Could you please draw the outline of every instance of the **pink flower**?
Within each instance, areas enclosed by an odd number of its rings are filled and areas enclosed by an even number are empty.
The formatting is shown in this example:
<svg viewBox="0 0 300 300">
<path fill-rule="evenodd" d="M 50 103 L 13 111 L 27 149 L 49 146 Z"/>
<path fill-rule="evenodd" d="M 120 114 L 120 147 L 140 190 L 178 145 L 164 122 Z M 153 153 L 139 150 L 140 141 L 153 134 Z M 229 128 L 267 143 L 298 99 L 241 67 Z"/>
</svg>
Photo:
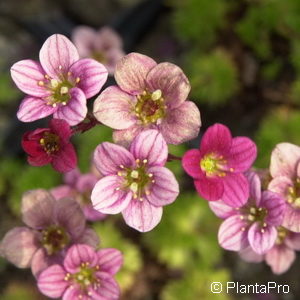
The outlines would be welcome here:
<svg viewBox="0 0 300 300">
<path fill-rule="evenodd" d="M 66 120 L 72 126 L 81 122 L 85 117 L 87 113 L 86 99 L 96 95 L 100 90 L 106 81 L 107 77 L 107 71 L 103 65 L 92 59 L 79 59 L 79 55 L 74 45 L 64 35 L 56 34 L 49 37 L 43 45 L 40 51 L 40 63 L 32 60 L 23 60 L 14 64 L 11 69 L 11 75 L 18 88 L 28 95 L 22 102 L 19 108 L 17 115 L 18 119 L 24 122 L 29 122 L 37 120 L 53 114 L 55 118 Z"/>
<path fill-rule="evenodd" d="M 277 238 L 277 226 L 281 225 L 285 208 L 285 204 L 284 200 L 279 194 L 268 191 L 261 192 L 261 183 L 257 174 L 253 172 L 249 172 L 247 175 L 250 186 L 250 197 L 247 204 L 239 208 L 231 208 L 222 201 L 210 202 L 210 206 L 217 216 L 226 219 L 220 226 L 218 236 L 219 244 L 225 249 L 233 251 L 240 251 L 250 245 L 253 251 L 259 254 L 264 254 L 272 248 Z"/>
<path fill-rule="evenodd" d="M 67 172 L 75 168 L 77 164 L 77 158 L 75 150 L 69 140 L 72 134 L 71 128 L 65 120 L 53 119 L 49 123 L 49 128 L 40 128 L 33 131 L 27 132 L 23 135 L 22 142 L 22 147 L 28 155 L 28 164 L 35 166 L 42 166 L 51 163 L 52 167 L 59 172 Z"/>
<path fill-rule="evenodd" d="M 122 255 L 119 250 L 110 248 L 103 249 L 96 251 L 88 245 L 79 244 L 71 247 L 68 251 L 62 265 L 58 264 L 51 266 L 42 272 L 38 279 L 38 288 L 43 294 L 51 298 L 61 298 L 65 300 L 69 300 L 80 299 L 84 300 L 91 299 L 108 300 L 119 299 L 120 292 L 119 287 L 113 276 L 118 272 L 123 262 Z"/>
<path fill-rule="evenodd" d="M 108 27 L 103 27 L 97 31 L 90 27 L 86 26 L 79 26 L 74 29 L 72 36 L 72 39 L 81 57 L 89 57 L 94 59 L 105 65 L 109 73 L 113 75 L 117 61 L 121 59 L 125 54 L 123 50 L 123 46 L 122 41 L 119 35 L 112 28 Z"/>
<path fill-rule="evenodd" d="M 131 227 L 143 232 L 153 229 L 160 221 L 162 214 L 162 207 L 171 203 L 175 200 L 179 193 L 179 187 L 175 177 L 171 171 L 164 167 L 167 160 L 168 152 L 167 145 L 162 136 L 157 130 L 148 130 L 141 133 L 133 140 L 129 151 L 121 146 L 106 142 L 99 145 L 96 149 L 94 155 L 94 163 L 104 177 L 98 181 L 92 192 L 91 198 L 95 209 L 106 214 L 116 214 L 122 212 L 125 222 Z"/>
<path fill-rule="evenodd" d="M 292 231 L 296 232 L 300 232 L 300 147 L 289 143 L 281 143 L 276 146 L 272 153 L 271 158 L 270 169 L 270 173 L 273 178 L 269 185 L 269 189 L 282 195 L 286 201 L 287 205 L 283 222 L 283 226 Z"/>
<path fill-rule="evenodd" d="M 203 136 L 199 149 L 194 149 L 187 151 L 183 157 L 182 162 L 183 167 L 188 174 L 193 177 L 195 186 L 200 196 L 210 201 L 222 199 L 225 203 L 233 207 L 239 207 L 246 203 L 249 195 L 249 185 L 247 180 L 242 173 L 248 170 L 251 166 L 256 157 L 257 152 L 255 143 L 246 137 L 240 137 L 232 138 L 231 134 L 228 128 L 221 124 L 215 124 L 207 129 Z"/>
<path fill-rule="evenodd" d="M 91 221 L 95 221 L 102 220 L 107 216 L 99 212 L 93 208 L 91 200 L 91 192 L 95 185 L 100 178 L 91 173 L 81 174 L 78 169 L 75 169 L 65 174 L 64 179 L 65 184 L 52 189 L 51 188 L 51 193 L 57 200 L 68 197 L 74 197 L 80 205 L 87 220 Z"/>
<path fill-rule="evenodd" d="M 186 100 L 190 91 L 190 85 L 188 79 L 179 67 L 170 63 L 162 63 L 158 64 L 148 56 L 136 53 L 130 53 L 121 59 L 117 64 L 115 74 L 115 78 L 118 86 L 107 87 L 94 102 L 94 114 L 97 120 L 106 125 L 116 130 L 113 135 L 114 142 L 127 146 L 137 134 L 147 129 L 156 129 L 161 133 L 168 144 L 179 144 L 194 138 L 198 135 L 201 123 L 200 118 L 200 113 L 196 105 L 192 102 Z"/>
<path fill-rule="evenodd" d="M 0 245 L 0 254 L 19 268 L 26 268 L 31 267 L 33 273 L 36 277 L 44 269 L 53 264 L 61 262 L 68 248 L 75 243 L 84 243 L 96 247 L 99 243 L 99 239 L 97 235 L 93 230 L 86 227 L 84 215 L 76 201 L 67 198 L 56 201 L 46 190 L 33 190 L 24 194 L 22 200 L 22 210 L 23 222 L 29 227 L 17 227 L 9 231 L 4 237 Z"/>
</svg>

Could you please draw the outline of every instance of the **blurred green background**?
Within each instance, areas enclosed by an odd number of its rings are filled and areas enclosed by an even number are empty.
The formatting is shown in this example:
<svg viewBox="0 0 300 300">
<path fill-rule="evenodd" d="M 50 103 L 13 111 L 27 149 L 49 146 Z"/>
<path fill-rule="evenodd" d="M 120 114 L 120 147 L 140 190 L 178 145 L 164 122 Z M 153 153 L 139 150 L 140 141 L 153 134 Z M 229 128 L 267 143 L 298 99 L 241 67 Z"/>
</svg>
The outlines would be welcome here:
<svg viewBox="0 0 300 300">
<path fill-rule="evenodd" d="M 214 122 L 224 123 L 230 127 L 234 135 L 245 135 L 254 139 L 258 147 L 258 158 L 255 165 L 260 168 L 268 168 L 271 151 L 277 143 L 285 141 L 300 145 L 300 0 L 152 0 L 91 0 L 87 1 L 81 0 L 12 0 L 0 2 L 0 238 L 11 228 L 20 224 L 20 199 L 24 191 L 35 188 L 51 188 L 62 183 L 62 177 L 49 167 L 34 168 L 28 165 L 20 146 L 21 136 L 25 131 L 46 125 L 45 120 L 25 125 L 16 119 L 15 114 L 23 95 L 14 86 L 10 78 L 9 69 L 14 62 L 26 58 L 36 59 L 41 45 L 50 34 L 57 32 L 69 35 L 75 25 L 84 24 L 97 28 L 105 25 L 113 26 L 124 38 L 125 50 L 144 53 L 159 61 L 171 61 L 182 67 L 193 87 L 189 98 L 196 102 L 200 109 L 203 123 L 201 133 Z M 300 264 L 299 257 L 289 271 L 276 277 L 265 264 L 249 264 L 241 260 L 236 253 L 225 252 L 217 244 L 217 231 L 221 221 L 212 214 L 206 202 L 195 193 L 192 180 L 185 175 L 178 161 L 168 163 L 168 167 L 174 171 L 181 187 L 181 193 L 175 203 L 164 208 L 164 214 L 161 222 L 152 232 L 141 234 L 126 226 L 120 216 L 113 216 L 92 225 L 100 235 L 103 247 L 115 247 L 121 249 L 126 257 L 124 267 L 117 277 L 122 289 L 122 300 L 138 300 L 275 299 L 300 299 L 299 270 Z M 30 300 L 47 299 L 38 292 L 30 270 L 20 270 L 0 258 L 0 300 Z M 290 294 L 251 295 L 243 294 L 210 293 L 210 283 L 215 282 L 238 281 L 242 284 L 265 284 L 269 281 L 290 285 Z M 74 138 L 79 158 L 79 166 L 82 172 L 88 172 L 91 153 L 100 142 L 111 140 L 112 130 L 99 126 Z M 198 146 L 199 138 L 187 144 L 169 148 L 172 154 L 181 155 L 189 148 Z"/>
</svg>

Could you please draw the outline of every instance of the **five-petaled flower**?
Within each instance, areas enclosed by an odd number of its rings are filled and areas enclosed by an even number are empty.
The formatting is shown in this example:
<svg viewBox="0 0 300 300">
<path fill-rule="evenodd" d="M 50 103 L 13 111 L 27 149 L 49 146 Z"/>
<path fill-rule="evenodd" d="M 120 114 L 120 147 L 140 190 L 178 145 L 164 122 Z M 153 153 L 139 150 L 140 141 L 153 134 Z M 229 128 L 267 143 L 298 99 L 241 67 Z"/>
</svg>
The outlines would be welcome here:
<svg viewBox="0 0 300 300">
<path fill-rule="evenodd" d="M 76 243 L 81 243 L 88 244 L 94 247 L 98 246 L 99 239 L 95 231 L 86 227 L 85 218 L 78 203 L 74 199 L 67 198 L 56 201 L 46 190 L 33 190 L 24 194 L 22 200 L 22 213 L 23 221 L 29 227 L 17 227 L 9 231 L 4 237 L 0 245 L 0 254 L 19 268 L 26 268 L 31 267 L 33 274 L 37 277 L 41 271 L 51 265 L 62 261 L 67 249 L 72 245 Z"/>
<path fill-rule="evenodd" d="M 28 95 L 22 102 L 17 113 L 17 117 L 24 122 L 29 122 L 37 120 L 53 114 L 55 118 L 66 120 L 72 126 L 81 122 L 85 117 L 87 113 L 87 109 L 86 100 L 98 93 L 106 81 L 108 73 L 105 67 L 94 59 L 79 59 L 79 55 L 75 46 L 64 35 L 56 34 L 49 37 L 43 45 L 40 51 L 40 63 L 32 60 L 23 60 L 14 64 L 11 69 L 11 75 L 18 88 Z"/>
<path fill-rule="evenodd" d="M 54 169 L 60 172 L 68 172 L 75 168 L 77 164 L 77 158 L 75 150 L 69 140 L 72 133 L 70 126 L 66 121 L 58 119 L 52 119 L 49 123 L 49 128 L 39 128 L 33 131 L 27 132 L 23 135 L 22 142 L 22 146 L 24 150 L 28 155 L 28 161 L 30 165 L 37 166 L 42 166 L 50 163 Z"/>
<path fill-rule="evenodd" d="M 120 292 L 118 284 L 113 277 L 119 270 L 123 262 L 122 254 L 119 250 L 111 248 L 107 248 L 96 251 L 91 246 L 80 244 L 72 246 L 68 251 L 62 264 L 56 264 L 48 268 L 41 273 L 38 279 L 38 288 L 43 294 L 51 298 L 61 298 L 65 300 L 84 299 L 98 299 L 113 300 L 119 299 Z"/>
<path fill-rule="evenodd" d="M 91 198 L 95 209 L 103 213 L 110 214 L 116 214 L 122 212 L 125 222 L 130 226 L 142 232 L 148 231 L 154 228 L 160 221 L 162 214 L 162 207 L 173 202 L 179 194 L 179 187 L 175 177 L 171 171 L 164 167 L 168 156 L 168 150 L 167 145 L 161 134 L 156 130 L 148 130 L 141 133 L 133 140 L 129 151 L 121 146 L 106 142 L 99 145 L 96 149 L 94 155 L 94 163 L 104 177 L 98 181 L 92 192 Z"/>
<path fill-rule="evenodd" d="M 117 61 L 122 58 L 125 54 L 123 50 L 123 44 L 121 39 L 119 35 L 112 28 L 108 27 L 103 27 L 97 31 L 90 27 L 86 26 L 79 26 L 74 29 L 72 35 L 72 39 L 81 57 L 89 57 L 94 59 L 105 65 L 109 73 L 111 76 L 114 72 Z"/>
<path fill-rule="evenodd" d="M 227 127 L 221 124 L 215 124 L 207 129 L 201 141 L 200 149 L 194 149 L 187 151 L 183 157 L 182 162 L 183 167 L 188 174 L 194 179 L 195 186 L 200 196 L 210 201 L 215 201 L 221 199 L 230 206 L 235 207 L 239 207 L 246 203 L 249 195 L 249 184 L 243 173 L 249 169 L 256 157 L 257 152 L 255 143 L 248 138 L 244 137 L 238 137 L 232 138 L 230 131 Z"/>
<path fill-rule="evenodd" d="M 115 78 L 118 86 L 111 86 L 104 90 L 94 102 L 94 115 L 100 122 L 116 130 L 113 134 L 114 142 L 127 146 L 137 134 L 147 129 L 155 129 L 159 130 L 168 144 L 179 144 L 194 138 L 198 135 L 201 123 L 199 110 L 193 102 L 186 100 L 190 90 L 190 85 L 188 79 L 180 68 L 173 64 L 167 62 L 158 64 L 148 56 L 136 53 L 132 53 L 123 57 L 117 64 L 115 72 Z"/>
<path fill-rule="evenodd" d="M 271 158 L 270 169 L 270 173 L 273 178 L 269 184 L 268 188 L 273 191 L 278 193 L 282 195 L 286 201 L 287 205 L 283 222 L 283 226 L 292 231 L 296 232 L 300 232 L 300 147 L 289 143 L 281 143 L 276 146 L 272 153 Z"/>
<path fill-rule="evenodd" d="M 285 207 L 285 201 L 279 194 L 269 191 L 261 191 L 261 183 L 257 174 L 253 172 L 248 172 L 247 175 L 250 186 L 250 197 L 247 203 L 243 206 L 235 209 L 227 205 L 222 201 L 209 202 L 211 209 L 215 212 L 218 217 L 226 219 L 220 226 L 218 236 L 219 244 L 225 249 L 233 251 L 239 251 L 249 246 L 258 254 L 264 254 L 274 246 L 277 236 L 277 231 L 276 227 L 282 224 Z"/>
</svg>

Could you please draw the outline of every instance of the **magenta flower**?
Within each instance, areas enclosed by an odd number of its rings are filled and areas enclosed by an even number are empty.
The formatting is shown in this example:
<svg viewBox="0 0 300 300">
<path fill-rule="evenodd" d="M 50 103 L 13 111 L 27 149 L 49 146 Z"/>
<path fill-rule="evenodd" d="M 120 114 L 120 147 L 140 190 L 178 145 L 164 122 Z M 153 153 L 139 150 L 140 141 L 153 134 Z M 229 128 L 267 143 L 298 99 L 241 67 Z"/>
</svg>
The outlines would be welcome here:
<svg viewBox="0 0 300 300">
<path fill-rule="evenodd" d="M 92 59 L 79 59 L 79 55 L 74 45 L 64 35 L 56 34 L 49 37 L 43 45 L 40 51 L 40 63 L 32 60 L 23 60 L 14 64 L 11 69 L 11 76 L 18 88 L 28 95 L 22 102 L 19 108 L 17 115 L 18 119 L 24 122 L 29 122 L 37 120 L 53 114 L 55 118 L 66 120 L 72 126 L 81 122 L 85 117 L 87 113 L 87 109 L 86 100 L 98 93 L 106 81 L 107 77 L 107 71 L 103 65 Z"/>
<path fill-rule="evenodd" d="M 39 128 L 33 131 L 27 132 L 23 135 L 22 142 L 22 147 L 28 155 L 28 164 L 35 166 L 43 166 L 51 163 L 52 167 L 59 172 L 68 172 L 76 167 L 77 163 L 77 156 L 74 147 L 69 140 L 72 134 L 71 128 L 65 120 L 53 119 L 49 123 L 49 128 Z"/>
<path fill-rule="evenodd" d="M 72 39 L 74 43 L 78 50 L 80 57 L 89 57 L 94 59 L 98 61 L 103 64 L 111 75 L 114 73 L 115 68 L 117 61 L 121 59 L 125 54 L 123 50 L 123 45 L 122 41 L 120 37 L 115 30 L 109 27 L 103 27 L 97 31 L 90 27 L 86 26 L 79 26 L 74 29 L 72 36 Z"/>
<path fill-rule="evenodd" d="M 121 59 L 117 64 L 115 74 L 115 78 L 118 85 L 109 87 L 102 92 L 94 103 L 94 114 L 97 120 L 106 125 L 116 130 L 113 134 L 114 142 L 127 146 L 133 139 L 139 133 L 147 129 L 156 129 L 161 133 L 168 144 L 179 144 L 197 137 L 201 123 L 199 110 L 194 103 L 186 100 L 190 91 L 190 85 L 188 79 L 179 67 L 170 63 L 162 63 L 158 64 L 148 56 L 136 53 L 130 53 Z"/>
<path fill-rule="evenodd" d="M 19 268 L 26 268 L 31 267 L 33 273 L 36 277 L 44 269 L 53 264 L 61 262 L 67 249 L 74 243 L 84 243 L 95 247 L 99 244 L 99 239 L 97 235 L 92 229 L 86 228 L 85 219 L 83 214 L 79 206 L 75 200 L 66 198 L 56 201 L 46 190 L 33 190 L 24 194 L 22 200 L 22 210 L 23 222 L 29 227 L 17 227 L 9 231 L 4 237 L 0 245 L 0 254 Z"/>
<path fill-rule="evenodd" d="M 282 225 L 288 229 L 295 232 L 300 232 L 300 147 L 289 143 L 282 143 L 277 145 L 273 151 L 271 156 L 270 173 L 273 178 L 269 185 L 269 189 L 282 195 L 286 201 L 287 205 L 284 218 Z"/>
<path fill-rule="evenodd" d="M 219 244 L 225 249 L 233 251 L 239 251 L 249 246 L 258 254 L 264 254 L 273 247 L 277 237 L 277 226 L 281 225 L 283 218 L 285 207 L 285 201 L 279 194 L 268 191 L 261 192 L 261 183 L 257 174 L 253 172 L 249 172 L 247 175 L 250 186 L 250 197 L 248 201 L 243 207 L 237 208 L 230 208 L 223 201 L 210 202 L 210 206 L 217 216 L 226 219 L 220 226 L 218 236 Z"/>
<path fill-rule="evenodd" d="M 179 193 L 179 187 L 175 177 L 171 171 L 164 167 L 167 160 L 168 152 L 167 145 L 162 136 L 157 130 L 148 130 L 141 133 L 133 140 L 129 151 L 121 146 L 106 142 L 99 145 L 96 149 L 94 155 L 94 163 L 104 177 L 98 181 L 92 192 L 91 198 L 95 209 L 106 214 L 116 214 L 122 212 L 125 222 L 131 227 L 143 232 L 153 229 L 160 221 L 162 214 L 162 207 L 171 203 L 175 200 Z"/>
<path fill-rule="evenodd" d="M 65 184 L 52 189 L 50 191 L 54 198 L 58 200 L 64 198 L 72 197 L 77 200 L 81 207 L 86 219 L 90 221 L 95 221 L 102 220 L 107 216 L 99 212 L 93 208 L 91 200 L 91 194 L 92 190 L 99 179 L 100 178 L 91 173 L 81 174 L 78 169 L 75 169 L 65 174 L 64 179 Z"/>
<path fill-rule="evenodd" d="M 42 272 L 38 279 L 38 288 L 43 294 L 51 298 L 61 298 L 65 300 L 72 300 L 79 299 L 86 300 L 91 299 L 108 300 L 119 299 L 120 291 L 119 287 L 113 276 L 118 272 L 123 262 L 122 255 L 119 250 L 110 248 L 103 249 L 96 251 L 91 247 L 87 245 L 78 244 L 72 246 L 68 251 L 62 265 L 58 264 L 51 266 Z"/>
<path fill-rule="evenodd" d="M 182 162 L 183 167 L 188 174 L 193 178 L 196 189 L 200 196 L 210 201 L 222 199 L 225 203 L 233 207 L 239 207 L 245 204 L 249 195 L 249 185 L 247 180 L 243 173 L 249 169 L 256 157 L 257 152 L 255 143 L 248 138 L 244 137 L 238 137 L 232 138 L 231 134 L 228 128 L 220 123 L 209 127 L 204 134 L 200 145 L 200 149 L 194 149 L 187 151 L 183 157 Z"/>
</svg>

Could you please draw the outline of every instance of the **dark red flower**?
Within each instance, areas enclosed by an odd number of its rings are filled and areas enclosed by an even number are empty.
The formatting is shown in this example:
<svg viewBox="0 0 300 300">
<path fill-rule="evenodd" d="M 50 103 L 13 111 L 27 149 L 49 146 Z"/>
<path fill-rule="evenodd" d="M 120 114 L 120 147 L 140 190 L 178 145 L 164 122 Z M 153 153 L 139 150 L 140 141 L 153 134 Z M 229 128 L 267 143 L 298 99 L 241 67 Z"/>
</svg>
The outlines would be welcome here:
<svg viewBox="0 0 300 300">
<path fill-rule="evenodd" d="M 70 126 L 66 121 L 58 119 L 52 119 L 49 123 L 49 128 L 39 128 L 33 131 L 27 132 L 23 135 L 22 142 L 22 146 L 24 150 L 28 155 L 28 164 L 35 166 L 42 166 L 50 163 L 54 169 L 60 172 L 67 172 L 75 168 L 77 164 L 77 158 L 75 150 L 69 140 L 72 133 Z"/>
</svg>

